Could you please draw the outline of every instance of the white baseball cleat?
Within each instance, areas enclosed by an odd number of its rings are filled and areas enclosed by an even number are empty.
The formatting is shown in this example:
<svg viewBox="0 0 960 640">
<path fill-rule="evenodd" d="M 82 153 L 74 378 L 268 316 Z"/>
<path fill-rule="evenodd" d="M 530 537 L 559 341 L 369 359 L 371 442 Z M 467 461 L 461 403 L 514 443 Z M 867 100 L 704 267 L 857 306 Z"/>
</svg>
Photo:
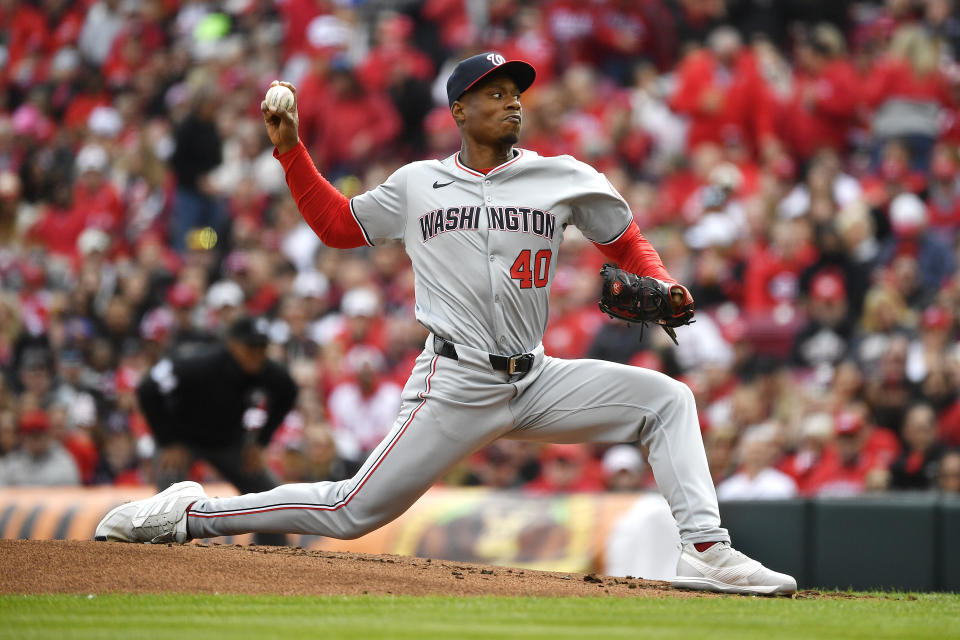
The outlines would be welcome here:
<svg viewBox="0 0 960 640">
<path fill-rule="evenodd" d="M 671 582 L 674 587 L 688 589 L 740 594 L 769 595 L 789 595 L 795 593 L 797 589 L 796 581 L 793 577 L 767 569 L 759 562 L 734 549 L 726 542 L 718 542 L 703 552 L 697 551 L 693 543 L 683 545 L 677 568 L 677 577 Z"/>
<path fill-rule="evenodd" d="M 96 529 L 94 539 L 98 541 L 108 541 L 154 543 L 172 542 L 181 543 L 188 542 L 186 510 L 198 499 L 208 497 L 197 482 L 186 481 L 173 484 L 165 490 L 150 498 L 123 504 L 113 509 L 101 520 Z"/>
</svg>

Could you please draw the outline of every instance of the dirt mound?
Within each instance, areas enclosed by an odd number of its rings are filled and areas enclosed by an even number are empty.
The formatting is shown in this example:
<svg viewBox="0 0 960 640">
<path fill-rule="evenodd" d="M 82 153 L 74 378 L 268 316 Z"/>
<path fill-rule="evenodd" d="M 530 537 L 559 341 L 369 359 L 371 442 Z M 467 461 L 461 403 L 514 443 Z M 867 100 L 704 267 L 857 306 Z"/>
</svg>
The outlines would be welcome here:
<svg viewBox="0 0 960 640">
<path fill-rule="evenodd" d="M 412 595 L 434 594 L 455 595 L 674 597 L 703 596 L 673 589 L 667 583 L 626 578 L 527 570 L 399 556 L 309 551 L 295 548 L 228 545 L 136 545 L 107 542 L 0 540 L 0 594 L 78 593 L 222 593 L 304 595 L 334 595 L 379 594 Z"/>
<path fill-rule="evenodd" d="M 552 572 L 399 556 L 303 550 L 299 548 L 211 544 L 165 545 L 142 545 L 85 541 L 25 540 L 0 539 L 0 594 L 207 593 L 295 595 L 347 595 L 370 594 L 416 595 L 584 596 L 709 598 L 723 595 L 676 590 L 665 582 L 587 574 Z M 847 599 L 874 598 L 869 596 L 808 590 L 795 594 L 794 599 Z"/>
</svg>

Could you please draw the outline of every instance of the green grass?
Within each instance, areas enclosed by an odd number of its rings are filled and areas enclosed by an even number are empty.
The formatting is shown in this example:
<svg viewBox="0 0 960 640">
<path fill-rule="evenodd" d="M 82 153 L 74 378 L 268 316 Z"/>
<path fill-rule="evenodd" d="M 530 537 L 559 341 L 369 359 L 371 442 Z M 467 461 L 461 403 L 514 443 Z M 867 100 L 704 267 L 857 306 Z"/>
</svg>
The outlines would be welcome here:
<svg viewBox="0 0 960 640">
<path fill-rule="evenodd" d="M 582 639 L 747 638 L 960 638 L 960 595 L 922 594 L 915 597 L 898 595 L 872 600 L 800 600 L 730 597 L 713 599 L 543 598 L 469 598 L 373 596 L 345 597 L 215 596 L 195 595 L 0 596 L 0 638 L 127 638 L 135 640 L 159 638 L 215 640 L 219 638 L 356 639 L 399 638 L 501 639 L 572 638 Z"/>
</svg>

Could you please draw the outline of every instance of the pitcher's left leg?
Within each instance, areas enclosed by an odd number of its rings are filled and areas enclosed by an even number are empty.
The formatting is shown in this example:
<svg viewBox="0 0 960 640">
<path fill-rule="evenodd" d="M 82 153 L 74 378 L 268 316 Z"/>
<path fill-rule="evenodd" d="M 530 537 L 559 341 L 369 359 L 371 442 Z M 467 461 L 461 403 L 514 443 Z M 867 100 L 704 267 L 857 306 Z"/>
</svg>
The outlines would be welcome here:
<svg viewBox="0 0 960 640">
<path fill-rule="evenodd" d="M 728 532 L 721 527 L 716 495 L 708 469 L 692 393 L 686 385 L 654 371 L 606 362 L 587 360 L 568 361 L 549 358 L 540 370 L 518 385 L 519 394 L 511 404 L 518 427 L 506 437 L 551 442 L 630 442 L 638 440 L 649 449 L 649 461 L 660 489 L 670 506 L 679 528 L 683 544 L 673 585 L 682 588 L 733 593 L 775 595 L 795 593 L 797 585 L 791 576 L 773 571 L 732 548 Z"/>
<path fill-rule="evenodd" d="M 649 461 L 658 485 L 671 508 L 684 543 L 729 541 L 729 534 L 721 527 L 715 489 L 709 471 L 701 436 L 693 393 L 686 385 L 656 371 L 596 360 L 567 360 L 547 358 L 540 373 L 528 383 L 526 379 L 519 382 L 520 393 L 511 405 L 519 426 L 506 437 L 549 442 L 640 442 L 649 449 Z"/>
</svg>

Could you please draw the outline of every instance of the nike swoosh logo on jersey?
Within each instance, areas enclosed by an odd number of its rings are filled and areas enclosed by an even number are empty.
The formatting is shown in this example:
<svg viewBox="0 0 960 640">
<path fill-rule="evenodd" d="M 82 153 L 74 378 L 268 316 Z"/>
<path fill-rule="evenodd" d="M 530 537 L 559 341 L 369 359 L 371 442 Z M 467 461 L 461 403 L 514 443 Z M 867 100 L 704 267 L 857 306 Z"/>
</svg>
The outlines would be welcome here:
<svg viewBox="0 0 960 640">
<path fill-rule="evenodd" d="M 447 186 L 453 183 L 453 181 L 452 181 L 445 183 L 440 184 L 438 180 L 433 183 L 433 188 L 436 189 Z"/>
</svg>

